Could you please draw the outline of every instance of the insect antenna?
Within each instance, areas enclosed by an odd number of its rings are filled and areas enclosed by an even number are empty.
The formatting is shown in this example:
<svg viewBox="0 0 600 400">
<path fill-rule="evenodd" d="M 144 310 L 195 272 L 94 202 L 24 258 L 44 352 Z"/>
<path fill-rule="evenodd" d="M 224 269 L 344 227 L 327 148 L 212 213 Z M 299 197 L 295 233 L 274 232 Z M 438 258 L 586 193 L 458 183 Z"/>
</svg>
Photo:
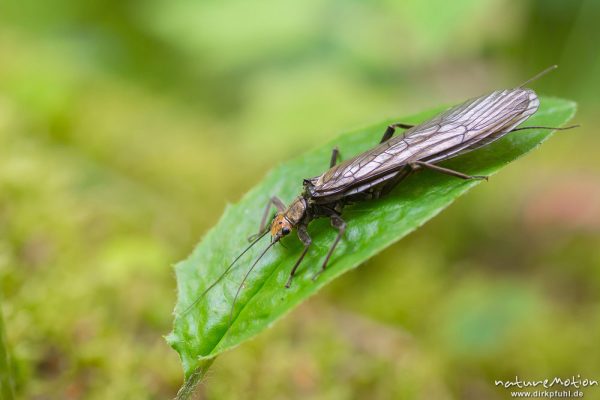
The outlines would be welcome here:
<svg viewBox="0 0 600 400">
<path fill-rule="evenodd" d="M 553 65 L 549 67 L 540 72 L 531 78 L 530 78 L 517 87 L 519 88 L 523 87 L 529 83 L 538 79 L 549 72 L 558 68 L 558 65 Z"/>
<path fill-rule="evenodd" d="M 237 290 L 232 304 L 228 321 L 228 327 L 231 325 L 233 314 L 238 297 L 245 282 L 253 270 L 260 260 L 274 244 L 278 242 L 279 239 L 275 239 L 267 246 L 256 260 L 249 269 L 245 275 Z"/>
<path fill-rule="evenodd" d="M 220 282 L 225 275 L 230 271 L 238 260 L 266 235 L 270 231 L 267 229 L 263 232 L 259 233 L 255 235 L 251 244 L 246 247 L 234 260 L 222 274 L 207 288 L 178 316 L 183 316 L 193 308 L 216 284 Z"/>
</svg>

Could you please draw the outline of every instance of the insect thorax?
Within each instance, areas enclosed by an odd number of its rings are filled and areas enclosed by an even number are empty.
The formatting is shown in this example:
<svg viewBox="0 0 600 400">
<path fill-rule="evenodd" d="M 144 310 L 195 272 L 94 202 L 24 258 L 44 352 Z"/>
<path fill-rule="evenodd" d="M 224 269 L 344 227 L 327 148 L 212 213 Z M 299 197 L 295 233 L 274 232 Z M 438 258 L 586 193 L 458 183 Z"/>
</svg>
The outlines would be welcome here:
<svg viewBox="0 0 600 400">
<path fill-rule="evenodd" d="M 298 225 L 305 215 L 307 208 L 307 203 L 303 196 L 299 196 L 290 204 L 284 214 L 285 218 L 294 226 Z"/>
</svg>

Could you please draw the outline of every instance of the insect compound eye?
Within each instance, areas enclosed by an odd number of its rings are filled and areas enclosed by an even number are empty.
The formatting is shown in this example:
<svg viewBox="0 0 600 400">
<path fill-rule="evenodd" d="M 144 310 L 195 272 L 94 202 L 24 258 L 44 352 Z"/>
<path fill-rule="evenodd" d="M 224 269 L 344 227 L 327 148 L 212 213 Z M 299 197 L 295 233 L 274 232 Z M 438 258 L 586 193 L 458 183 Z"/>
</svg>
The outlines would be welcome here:
<svg viewBox="0 0 600 400">
<path fill-rule="evenodd" d="M 292 231 L 289 228 L 285 227 L 283 227 L 282 230 L 281 229 L 283 235 L 286 235 L 290 233 Z"/>
</svg>

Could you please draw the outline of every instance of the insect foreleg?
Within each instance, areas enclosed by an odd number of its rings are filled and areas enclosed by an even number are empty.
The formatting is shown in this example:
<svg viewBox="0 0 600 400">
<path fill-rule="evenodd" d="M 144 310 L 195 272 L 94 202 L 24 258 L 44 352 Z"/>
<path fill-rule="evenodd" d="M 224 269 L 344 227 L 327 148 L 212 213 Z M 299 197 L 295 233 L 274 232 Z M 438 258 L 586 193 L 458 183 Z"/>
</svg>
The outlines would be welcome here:
<svg viewBox="0 0 600 400">
<path fill-rule="evenodd" d="M 330 168 L 331 168 L 336 165 L 337 161 L 340 156 L 339 150 L 337 146 L 333 148 L 332 151 L 330 162 Z"/>
<path fill-rule="evenodd" d="M 253 241 L 259 236 L 263 233 L 266 227 L 268 215 L 270 210 L 273 205 L 276 207 L 279 212 L 283 212 L 285 209 L 285 204 L 276 196 L 272 196 L 267 203 L 264 210 L 259 227 L 259 229 L 257 233 L 249 237 L 247 241 Z"/>
<path fill-rule="evenodd" d="M 422 161 L 416 161 L 409 164 L 411 168 L 416 169 L 420 167 L 427 168 L 448 175 L 456 177 L 467 180 L 475 179 L 484 180 L 482 179 L 488 180 L 488 176 L 482 176 L 478 175 L 474 176 L 469 175 L 450 169 L 446 168 L 430 163 Z"/>
<path fill-rule="evenodd" d="M 395 123 L 390 125 L 389 125 L 386 129 L 380 141 L 380 143 L 382 143 L 388 140 L 392 137 L 394 133 L 396 128 L 407 129 L 414 127 L 414 125 L 405 124 L 401 123 Z"/>
<path fill-rule="evenodd" d="M 293 278 L 298 267 L 305 256 L 312 242 L 305 225 L 298 225 L 298 236 L 301 241 L 304 245 L 304 249 L 290 272 L 288 280 L 285 286 L 286 288 L 290 288 Z"/>
<path fill-rule="evenodd" d="M 320 274 L 325 270 L 328 262 L 332 255 L 334 250 L 344 234 L 346 227 L 346 223 L 338 214 L 333 214 L 330 218 L 332 226 L 338 230 L 338 234 L 335 239 L 328 252 L 323 262 L 321 269 L 318 273 L 314 275 L 313 280 L 317 279 Z"/>
</svg>

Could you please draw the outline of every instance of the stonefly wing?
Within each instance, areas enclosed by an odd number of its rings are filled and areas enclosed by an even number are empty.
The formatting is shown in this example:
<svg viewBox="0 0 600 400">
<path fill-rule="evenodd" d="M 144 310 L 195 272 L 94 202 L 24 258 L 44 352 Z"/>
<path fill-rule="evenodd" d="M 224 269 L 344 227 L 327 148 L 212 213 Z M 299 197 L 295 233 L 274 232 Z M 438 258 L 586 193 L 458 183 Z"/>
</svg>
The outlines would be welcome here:
<svg viewBox="0 0 600 400">
<path fill-rule="evenodd" d="M 320 176 L 308 180 L 312 197 L 316 199 L 322 198 L 341 197 L 361 192 L 395 177 L 397 173 L 414 161 L 439 162 L 488 144 L 504 136 L 536 112 L 539 106 L 539 100 L 533 90 L 520 88 L 497 91 L 490 94 L 475 98 L 453 107 L 427 121 L 405 131 L 403 135 L 395 136 L 376 147 L 333 167 Z"/>
</svg>

